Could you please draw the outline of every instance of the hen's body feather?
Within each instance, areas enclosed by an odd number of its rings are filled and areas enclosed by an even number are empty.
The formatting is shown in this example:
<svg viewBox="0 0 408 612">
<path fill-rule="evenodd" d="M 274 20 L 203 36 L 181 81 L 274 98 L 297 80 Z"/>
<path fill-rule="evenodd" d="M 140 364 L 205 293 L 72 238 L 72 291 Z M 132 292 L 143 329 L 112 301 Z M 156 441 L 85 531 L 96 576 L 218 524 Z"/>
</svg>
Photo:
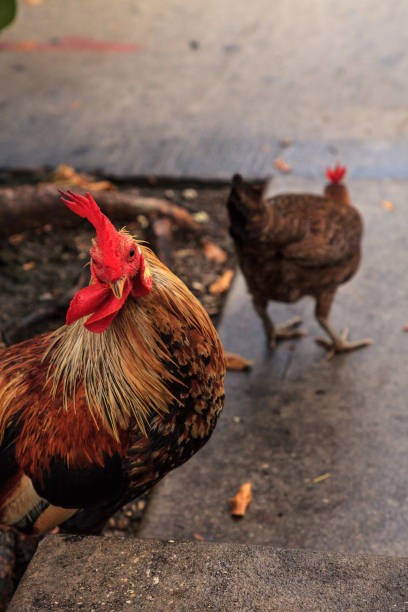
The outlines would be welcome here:
<svg viewBox="0 0 408 612">
<path fill-rule="evenodd" d="M 267 301 L 294 302 L 307 295 L 316 298 L 315 314 L 320 324 L 330 337 L 332 342 L 318 339 L 330 348 L 329 358 L 336 352 L 359 348 L 372 342 L 368 339 L 350 343 L 332 329 L 328 321 L 331 306 L 338 286 L 351 278 L 357 271 L 361 257 L 362 219 L 359 213 L 350 203 L 346 187 L 338 182 L 327 184 L 324 196 L 309 194 L 281 194 L 266 200 L 262 197 L 263 187 L 244 182 L 237 174 L 233 179 L 228 205 L 230 221 L 230 232 L 234 240 L 239 262 L 256 310 L 262 320 L 270 347 L 274 347 L 278 338 L 288 338 L 303 334 L 302 330 L 294 330 L 293 325 L 299 325 L 300 319 L 277 330 L 267 312 Z M 344 176 L 345 169 L 339 167 L 334 173 L 336 181 Z"/>
<path fill-rule="evenodd" d="M 184 462 L 202 446 L 211 434 L 223 404 L 224 359 L 221 344 L 208 316 L 198 301 L 178 279 L 145 247 L 140 246 L 150 267 L 153 279 L 153 290 L 141 299 L 130 298 L 105 332 L 95 335 L 83 328 L 82 321 L 3 350 L 0 354 L 0 522 L 15 525 L 28 531 L 42 532 L 62 522 L 80 508 L 88 511 L 87 530 L 94 531 L 119 507 L 149 488 L 169 471 Z M 76 520 L 78 530 L 82 530 L 78 516 Z"/>
<path fill-rule="evenodd" d="M 281 194 L 263 202 L 263 208 L 261 212 L 248 209 L 248 217 L 242 218 L 238 231 L 234 219 L 234 202 L 230 203 L 231 219 L 231 232 L 235 240 L 240 264 L 251 292 L 260 293 L 268 299 L 292 303 L 304 295 L 317 296 L 323 289 L 335 287 L 349 279 L 357 269 L 360 258 L 360 246 L 362 231 L 362 220 L 357 210 L 350 206 L 341 206 L 322 196 L 303 194 Z"/>
</svg>

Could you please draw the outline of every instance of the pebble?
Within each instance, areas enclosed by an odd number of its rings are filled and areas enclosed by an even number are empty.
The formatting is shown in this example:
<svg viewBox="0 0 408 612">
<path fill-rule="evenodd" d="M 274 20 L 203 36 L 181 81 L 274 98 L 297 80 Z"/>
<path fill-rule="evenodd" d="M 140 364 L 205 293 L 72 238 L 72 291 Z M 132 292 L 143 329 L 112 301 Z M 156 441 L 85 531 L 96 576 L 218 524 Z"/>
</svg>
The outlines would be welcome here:
<svg viewBox="0 0 408 612">
<path fill-rule="evenodd" d="M 185 200 L 193 200 L 197 198 L 198 197 L 198 193 L 195 189 L 189 188 L 183 190 L 182 195 Z"/>
<path fill-rule="evenodd" d="M 207 223 L 209 220 L 209 216 L 207 212 L 205 211 L 200 211 L 198 212 L 193 214 L 192 216 L 195 221 L 199 223 Z"/>
<path fill-rule="evenodd" d="M 174 200 L 176 197 L 176 192 L 171 189 L 167 189 L 164 193 L 164 197 L 169 200 Z"/>
</svg>

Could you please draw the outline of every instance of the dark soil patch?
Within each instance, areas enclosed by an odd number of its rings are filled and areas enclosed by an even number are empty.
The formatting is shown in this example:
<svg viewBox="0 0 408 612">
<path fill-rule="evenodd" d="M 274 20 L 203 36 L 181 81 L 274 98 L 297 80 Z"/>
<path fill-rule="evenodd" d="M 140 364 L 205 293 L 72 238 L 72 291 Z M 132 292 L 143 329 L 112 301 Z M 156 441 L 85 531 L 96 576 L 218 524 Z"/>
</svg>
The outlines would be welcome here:
<svg viewBox="0 0 408 612">
<path fill-rule="evenodd" d="M 87 263 L 90 243 L 94 233 L 88 222 L 80 221 L 76 229 L 59 228 L 57 219 L 50 219 L 47 225 L 35 228 L 31 231 L 11 236 L 8 241 L 0 245 L 0 327 L 4 332 L 6 344 L 12 344 L 56 328 L 65 323 L 66 306 L 62 308 L 53 316 L 16 332 L 17 323 L 39 308 L 51 305 L 60 299 L 68 289 L 75 286 L 83 266 Z M 183 231 L 173 223 L 172 257 L 168 265 L 186 284 L 202 303 L 216 324 L 222 308 L 226 294 L 212 295 L 209 290 L 210 285 L 228 268 L 235 268 L 236 262 L 232 243 L 228 233 L 227 214 L 225 205 L 228 189 L 224 187 L 201 187 L 196 189 L 196 196 L 189 200 L 182 196 L 186 186 L 169 190 L 164 187 L 145 187 L 139 187 L 140 195 L 167 198 L 182 205 L 192 213 L 201 213 L 198 218 L 204 219 L 202 235 Z M 135 534 L 146 506 L 146 499 L 139 499 L 126 506 L 111 519 L 104 533 L 115 534 Z M 141 239 L 151 242 L 153 237 L 152 224 L 154 218 L 140 215 L 136 218 L 129 218 L 125 225 Z M 207 259 L 204 253 L 202 243 L 206 238 L 227 252 L 227 260 L 221 264 Z"/>
</svg>

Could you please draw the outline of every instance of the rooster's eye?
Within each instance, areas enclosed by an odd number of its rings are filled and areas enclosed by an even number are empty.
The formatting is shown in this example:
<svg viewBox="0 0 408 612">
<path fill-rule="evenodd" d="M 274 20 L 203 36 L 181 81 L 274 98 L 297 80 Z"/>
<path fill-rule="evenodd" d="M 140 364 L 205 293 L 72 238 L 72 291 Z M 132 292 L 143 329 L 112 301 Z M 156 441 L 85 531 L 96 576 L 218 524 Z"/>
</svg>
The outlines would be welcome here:
<svg viewBox="0 0 408 612">
<path fill-rule="evenodd" d="M 129 257 L 132 258 L 133 258 L 135 254 L 135 250 L 132 248 L 129 253 Z"/>
</svg>

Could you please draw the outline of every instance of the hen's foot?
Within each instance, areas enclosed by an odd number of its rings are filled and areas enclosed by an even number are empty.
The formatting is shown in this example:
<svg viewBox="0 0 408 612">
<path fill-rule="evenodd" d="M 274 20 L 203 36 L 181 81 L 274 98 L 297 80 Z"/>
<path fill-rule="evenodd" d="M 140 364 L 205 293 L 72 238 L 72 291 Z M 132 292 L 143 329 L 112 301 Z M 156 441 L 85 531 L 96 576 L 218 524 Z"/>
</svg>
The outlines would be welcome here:
<svg viewBox="0 0 408 612">
<path fill-rule="evenodd" d="M 275 348 L 276 344 L 278 340 L 282 340 L 289 339 L 302 336 L 307 335 L 308 331 L 301 329 L 297 329 L 302 322 L 302 320 L 299 316 L 291 319 L 279 327 L 280 328 L 275 329 L 273 333 L 269 334 L 269 348 Z"/>
<path fill-rule="evenodd" d="M 326 360 L 330 360 L 336 353 L 351 351 L 362 348 L 369 345 L 373 343 L 372 339 L 365 339 L 357 341 L 349 342 L 348 343 L 347 338 L 349 333 L 349 329 L 345 328 L 342 333 L 338 336 L 332 341 L 325 338 L 320 337 L 316 338 L 316 342 L 321 345 L 322 345 L 328 349 L 326 356 Z"/>
</svg>

